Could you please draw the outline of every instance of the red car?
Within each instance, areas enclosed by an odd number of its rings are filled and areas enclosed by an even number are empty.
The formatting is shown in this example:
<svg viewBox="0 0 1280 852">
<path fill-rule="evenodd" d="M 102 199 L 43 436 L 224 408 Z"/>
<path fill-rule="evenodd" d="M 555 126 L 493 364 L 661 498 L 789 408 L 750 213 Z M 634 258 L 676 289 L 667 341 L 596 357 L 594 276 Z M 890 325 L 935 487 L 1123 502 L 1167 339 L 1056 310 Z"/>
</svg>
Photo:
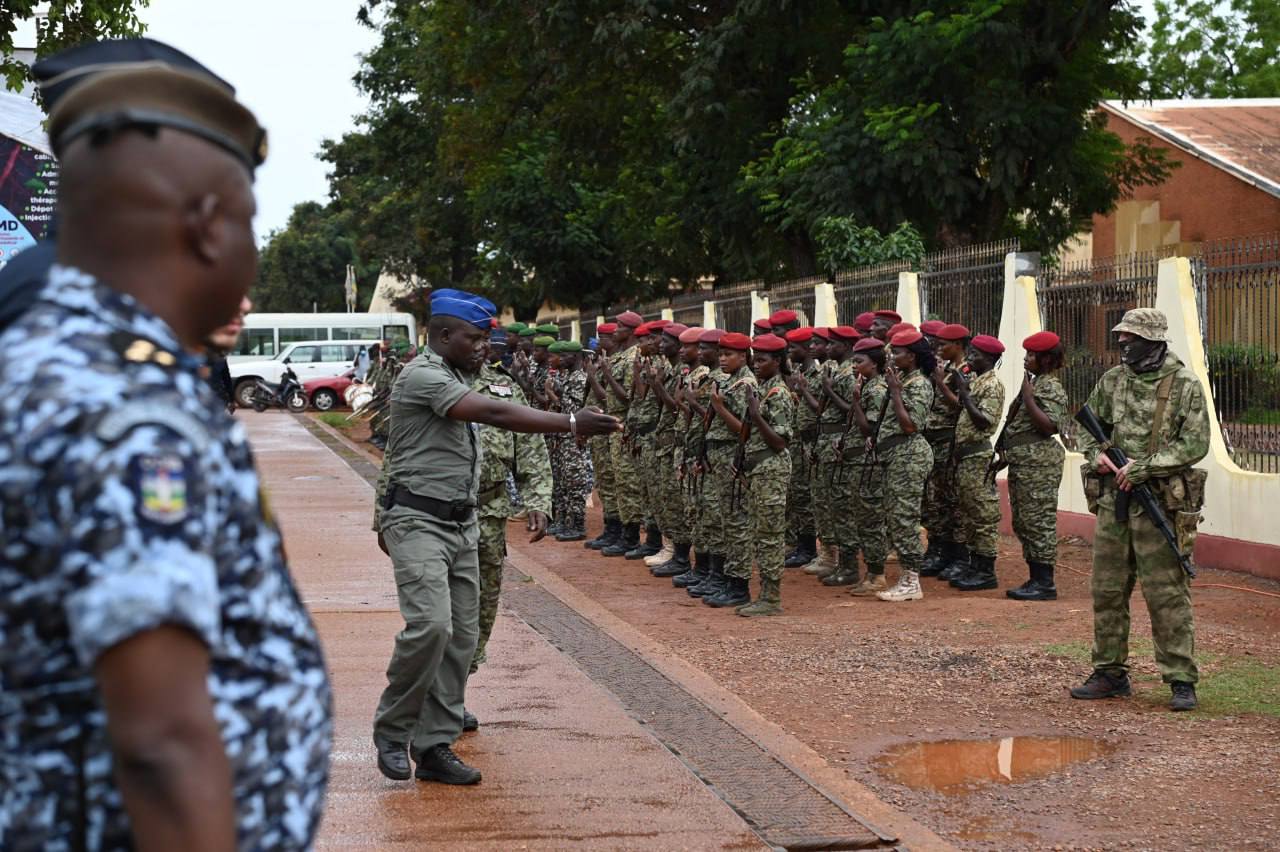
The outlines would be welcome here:
<svg viewBox="0 0 1280 852">
<path fill-rule="evenodd" d="M 313 379 L 305 382 L 303 386 L 307 398 L 315 409 L 321 411 L 329 411 L 344 404 L 344 392 L 353 383 L 355 371 L 353 367 L 338 376 Z"/>
</svg>

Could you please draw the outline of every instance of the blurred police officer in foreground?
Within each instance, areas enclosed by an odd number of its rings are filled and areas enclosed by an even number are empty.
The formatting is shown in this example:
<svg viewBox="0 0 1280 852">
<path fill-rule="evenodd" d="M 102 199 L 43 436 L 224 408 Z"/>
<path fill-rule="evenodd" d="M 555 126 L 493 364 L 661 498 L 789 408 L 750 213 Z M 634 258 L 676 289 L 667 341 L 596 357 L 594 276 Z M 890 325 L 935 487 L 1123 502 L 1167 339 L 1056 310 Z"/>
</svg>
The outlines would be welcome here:
<svg viewBox="0 0 1280 852">
<path fill-rule="evenodd" d="M 0 848 L 296 849 L 312 845 L 321 814 L 331 739 L 331 694 L 317 637 L 287 570 L 280 535 L 265 506 L 244 430 L 218 406 L 191 353 L 235 314 L 255 275 L 253 172 L 265 153 L 264 132 L 230 87 L 190 59 L 178 64 L 153 56 L 110 64 L 130 42 L 108 42 L 50 58 L 68 69 L 51 77 L 68 86 L 50 115 L 49 134 L 61 163 L 57 260 L 34 304 L 0 338 L 0 604 Z"/>
</svg>

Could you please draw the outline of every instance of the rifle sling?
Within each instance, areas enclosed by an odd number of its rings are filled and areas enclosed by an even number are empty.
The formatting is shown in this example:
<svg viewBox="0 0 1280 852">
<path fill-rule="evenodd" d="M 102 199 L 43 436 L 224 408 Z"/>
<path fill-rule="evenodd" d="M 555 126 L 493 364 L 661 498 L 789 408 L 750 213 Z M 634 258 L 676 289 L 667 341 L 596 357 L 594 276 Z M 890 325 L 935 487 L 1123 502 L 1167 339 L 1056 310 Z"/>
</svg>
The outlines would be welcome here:
<svg viewBox="0 0 1280 852">
<path fill-rule="evenodd" d="M 1170 395 L 1175 374 L 1171 373 L 1162 380 L 1157 388 L 1156 397 L 1156 405 L 1153 417 L 1152 426 L 1147 449 L 1148 457 L 1156 452 L 1167 406 Z"/>
</svg>

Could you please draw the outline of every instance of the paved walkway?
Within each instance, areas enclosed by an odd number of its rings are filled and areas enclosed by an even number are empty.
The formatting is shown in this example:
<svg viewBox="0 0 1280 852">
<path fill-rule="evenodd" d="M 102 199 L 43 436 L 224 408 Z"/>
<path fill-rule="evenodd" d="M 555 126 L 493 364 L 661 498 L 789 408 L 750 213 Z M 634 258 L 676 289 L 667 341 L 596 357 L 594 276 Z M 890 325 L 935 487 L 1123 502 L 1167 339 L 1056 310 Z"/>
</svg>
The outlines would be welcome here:
<svg viewBox="0 0 1280 852">
<path fill-rule="evenodd" d="M 483 770 L 486 779 L 474 789 L 385 780 L 376 770 L 369 728 L 395 633 L 400 627 L 389 563 L 379 551 L 369 527 L 370 487 L 354 470 L 289 415 L 243 413 L 269 498 L 281 522 L 294 574 L 320 631 L 335 688 L 336 734 L 328 807 L 321 839 L 323 849 L 438 847 L 477 849 L 765 849 L 746 823 L 624 710 L 619 701 L 505 608 L 499 618 L 487 663 L 470 683 L 468 705 L 482 721 L 481 731 L 465 736 L 456 747 L 461 757 Z"/>
</svg>

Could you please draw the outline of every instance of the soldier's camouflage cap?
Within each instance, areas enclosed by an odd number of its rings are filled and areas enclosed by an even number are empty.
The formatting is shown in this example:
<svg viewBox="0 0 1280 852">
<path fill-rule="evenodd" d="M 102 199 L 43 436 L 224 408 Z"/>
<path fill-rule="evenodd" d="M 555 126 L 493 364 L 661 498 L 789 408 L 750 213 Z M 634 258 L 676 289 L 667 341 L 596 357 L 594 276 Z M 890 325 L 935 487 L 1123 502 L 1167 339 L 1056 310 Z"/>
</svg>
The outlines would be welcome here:
<svg viewBox="0 0 1280 852">
<path fill-rule="evenodd" d="M 1126 312 L 1119 323 L 1111 330 L 1116 333 L 1125 332 L 1131 333 L 1150 341 L 1168 341 L 1168 324 L 1166 316 L 1163 312 L 1153 308 L 1135 308 Z"/>
</svg>

